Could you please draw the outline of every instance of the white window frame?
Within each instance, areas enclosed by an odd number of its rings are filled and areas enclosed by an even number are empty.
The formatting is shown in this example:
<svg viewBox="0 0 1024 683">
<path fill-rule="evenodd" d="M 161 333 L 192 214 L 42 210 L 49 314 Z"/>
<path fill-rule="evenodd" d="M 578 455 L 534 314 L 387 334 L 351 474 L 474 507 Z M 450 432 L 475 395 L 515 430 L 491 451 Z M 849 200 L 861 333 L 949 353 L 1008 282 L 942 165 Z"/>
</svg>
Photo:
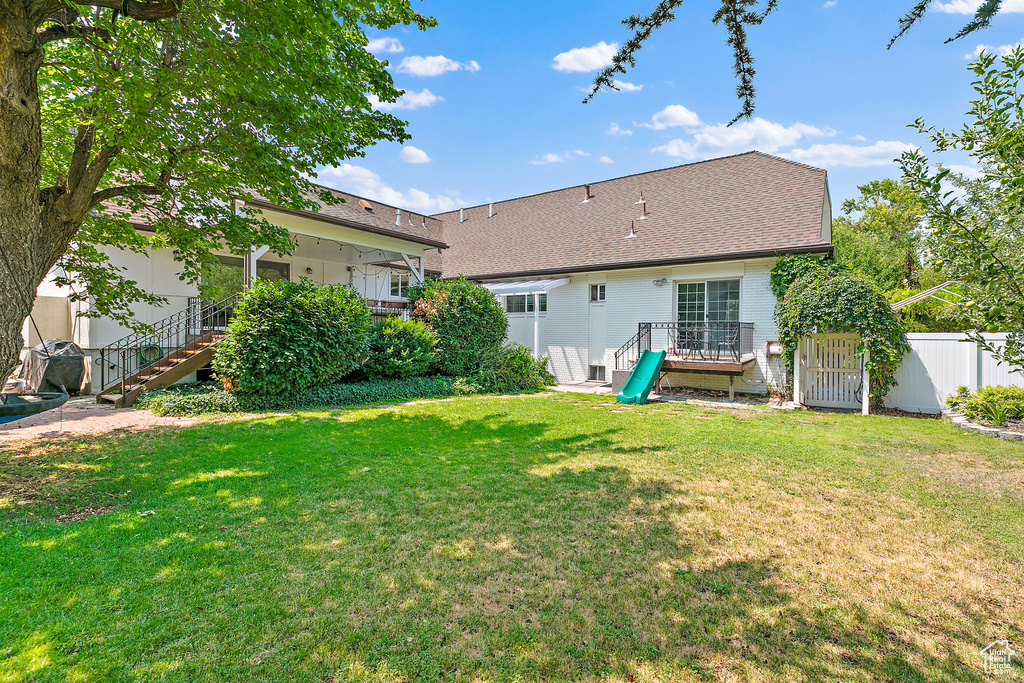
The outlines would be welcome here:
<svg viewBox="0 0 1024 683">
<path fill-rule="evenodd" d="M 588 289 L 588 301 L 592 304 L 604 304 L 606 301 L 606 283 L 591 283 Z M 595 287 L 596 289 L 598 298 L 594 298 Z"/>
<path fill-rule="evenodd" d="M 686 284 L 702 284 L 704 289 L 704 305 L 703 318 L 700 322 L 708 321 L 709 307 L 708 283 L 715 282 L 738 282 L 739 286 L 738 299 L 737 321 L 742 321 L 743 291 L 743 277 L 713 277 L 715 278 L 699 279 L 677 280 L 673 282 L 673 304 L 672 319 L 678 321 L 679 319 L 679 286 Z"/>
<path fill-rule="evenodd" d="M 393 270 L 390 272 L 389 285 L 389 295 L 392 297 L 405 298 L 409 285 L 411 274 L 406 272 Z M 398 280 L 398 294 L 394 294 L 394 280 L 397 276 Z"/>
</svg>

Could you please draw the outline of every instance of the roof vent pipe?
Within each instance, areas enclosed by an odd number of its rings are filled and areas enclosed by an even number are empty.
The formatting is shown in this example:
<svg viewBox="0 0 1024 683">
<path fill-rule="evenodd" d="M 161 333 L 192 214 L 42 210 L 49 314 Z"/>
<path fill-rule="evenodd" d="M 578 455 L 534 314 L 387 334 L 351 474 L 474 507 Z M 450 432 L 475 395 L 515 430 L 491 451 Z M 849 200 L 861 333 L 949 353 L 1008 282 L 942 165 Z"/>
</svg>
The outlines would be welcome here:
<svg viewBox="0 0 1024 683">
<path fill-rule="evenodd" d="M 460 207 L 460 216 L 459 223 L 464 222 L 464 211 L 462 207 Z"/>
<path fill-rule="evenodd" d="M 582 203 L 584 203 L 588 202 L 591 198 L 590 187 L 592 187 L 588 184 L 584 186 L 585 191 L 585 195 L 584 199 Z"/>
<path fill-rule="evenodd" d="M 493 217 L 494 213 L 493 208 L 493 203 L 490 203 L 489 206 L 489 217 Z"/>
<path fill-rule="evenodd" d="M 640 219 L 644 219 L 647 217 L 646 202 L 645 200 L 641 205 L 641 214 L 639 217 Z"/>
<path fill-rule="evenodd" d="M 401 226 L 401 209 L 396 209 L 396 226 Z"/>
<path fill-rule="evenodd" d="M 647 201 L 646 200 L 643 194 L 642 189 L 640 193 L 640 199 L 634 204 L 637 205 L 643 204 Z"/>
</svg>

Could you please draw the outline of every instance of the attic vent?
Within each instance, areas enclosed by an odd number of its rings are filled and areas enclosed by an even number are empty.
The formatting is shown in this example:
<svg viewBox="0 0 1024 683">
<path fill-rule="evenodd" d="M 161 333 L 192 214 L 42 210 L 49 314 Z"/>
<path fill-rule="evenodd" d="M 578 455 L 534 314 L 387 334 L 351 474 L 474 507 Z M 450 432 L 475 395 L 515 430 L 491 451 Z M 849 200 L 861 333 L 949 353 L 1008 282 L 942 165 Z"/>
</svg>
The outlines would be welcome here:
<svg viewBox="0 0 1024 683">
<path fill-rule="evenodd" d="M 373 211 L 373 207 L 369 202 L 364 199 L 359 199 L 359 205 L 364 209 L 371 212 Z"/>
</svg>

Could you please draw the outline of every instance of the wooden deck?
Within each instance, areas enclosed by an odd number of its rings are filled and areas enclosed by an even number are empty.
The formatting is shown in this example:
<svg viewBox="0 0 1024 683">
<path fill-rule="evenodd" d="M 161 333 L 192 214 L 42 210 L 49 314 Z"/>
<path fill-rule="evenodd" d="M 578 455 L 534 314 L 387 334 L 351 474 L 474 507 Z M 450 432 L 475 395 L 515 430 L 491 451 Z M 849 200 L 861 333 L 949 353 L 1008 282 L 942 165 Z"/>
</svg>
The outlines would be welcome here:
<svg viewBox="0 0 1024 683">
<path fill-rule="evenodd" d="M 738 362 L 731 358 L 719 360 L 712 359 L 708 360 L 689 357 L 666 356 L 662 368 L 663 372 L 678 372 L 727 375 L 732 377 L 741 375 L 756 364 L 756 358 L 752 355 L 744 355 Z"/>
</svg>

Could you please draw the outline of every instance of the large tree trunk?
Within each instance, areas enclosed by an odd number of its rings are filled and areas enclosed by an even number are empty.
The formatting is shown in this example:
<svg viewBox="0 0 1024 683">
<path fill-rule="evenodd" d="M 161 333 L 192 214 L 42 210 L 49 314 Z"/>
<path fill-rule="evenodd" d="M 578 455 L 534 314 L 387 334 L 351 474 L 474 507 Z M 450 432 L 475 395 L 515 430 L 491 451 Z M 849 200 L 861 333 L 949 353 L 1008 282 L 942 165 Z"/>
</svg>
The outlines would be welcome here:
<svg viewBox="0 0 1024 683">
<path fill-rule="evenodd" d="M 51 239 L 47 240 L 41 225 L 40 191 L 42 138 L 40 105 L 37 88 L 37 72 L 44 59 L 43 49 L 34 38 L 35 24 L 23 0 L 0 0 L 0 248 L 6 255 L 11 271 L 0 255 L 0 384 L 6 379 L 17 364 L 23 344 L 21 330 L 27 311 L 18 294 L 19 287 L 31 306 L 37 287 L 61 253 Z"/>
</svg>

